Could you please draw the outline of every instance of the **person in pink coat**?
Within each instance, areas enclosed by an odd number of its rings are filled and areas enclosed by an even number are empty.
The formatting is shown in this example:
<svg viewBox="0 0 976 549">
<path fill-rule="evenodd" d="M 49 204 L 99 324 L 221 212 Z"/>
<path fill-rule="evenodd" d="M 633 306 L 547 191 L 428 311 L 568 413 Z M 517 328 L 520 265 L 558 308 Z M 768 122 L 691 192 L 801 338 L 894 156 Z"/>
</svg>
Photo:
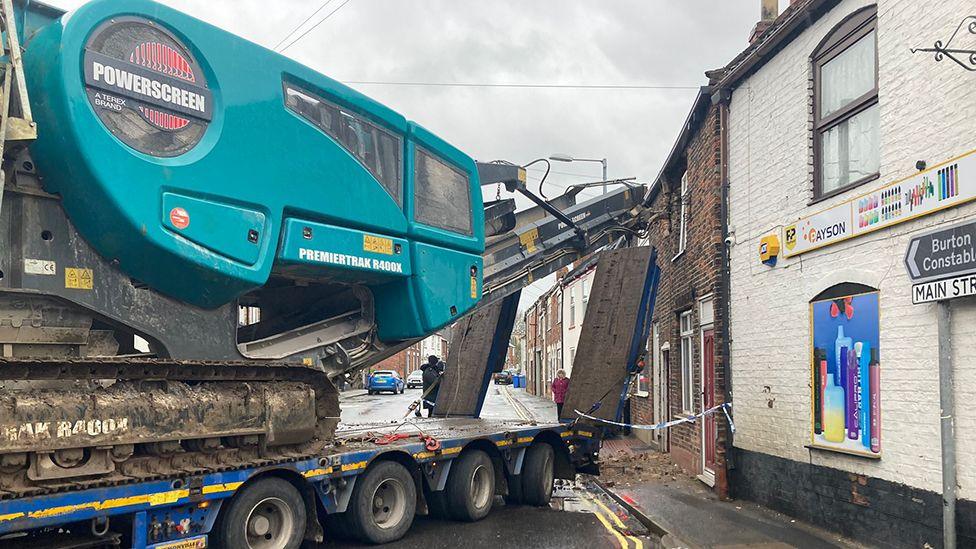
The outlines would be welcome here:
<svg viewBox="0 0 976 549">
<path fill-rule="evenodd" d="M 560 368 L 556 373 L 556 377 L 552 382 L 551 388 L 553 399 L 557 407 L 557 417 L 561 417 L 566 395 L 568 390 L 570 379 L 566 377 L 566 371 Z"/>
</svg>

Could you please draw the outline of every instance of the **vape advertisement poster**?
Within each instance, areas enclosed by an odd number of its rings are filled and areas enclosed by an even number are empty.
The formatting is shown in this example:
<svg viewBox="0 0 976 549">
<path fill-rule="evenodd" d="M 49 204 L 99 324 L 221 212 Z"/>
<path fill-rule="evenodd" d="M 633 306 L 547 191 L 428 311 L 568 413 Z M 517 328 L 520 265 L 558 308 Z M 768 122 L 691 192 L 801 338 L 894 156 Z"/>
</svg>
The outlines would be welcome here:
<svg viewBox="0 0 976 549">
<path fill-rule="evenodd" d="M 879 310 L 879 301 L 877 291 L 811 302 L 812 338 L 811 361 L 812 412 L 811 444 L 815 447 L 879 459 L 881 453 Z"/>
</svg>

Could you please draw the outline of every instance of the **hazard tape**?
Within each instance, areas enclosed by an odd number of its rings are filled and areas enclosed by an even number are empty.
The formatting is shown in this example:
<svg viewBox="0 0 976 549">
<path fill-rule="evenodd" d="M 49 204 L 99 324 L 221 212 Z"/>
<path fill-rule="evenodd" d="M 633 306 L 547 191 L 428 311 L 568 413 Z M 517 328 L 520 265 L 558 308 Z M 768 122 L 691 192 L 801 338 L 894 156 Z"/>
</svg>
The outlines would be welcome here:
<svg viewBox="0 0 976 549">
<path fill-rule="evenodd" d="M 612 421 L 600 418 L 581 412 L 578 410 L 574 410 L 578 416 L 594 421 L 621 427 L 645 430 L 657 430 L 685 423 L 694 422 L 699 418 L 708 415 L 716 413 L 720 410 L 724 413 L 728 421 L 731 433 L 735 434 L 735 427 L 728 410 L 732 407 L 732 403 L 724 403 L 697 414 L 666 422 L 650 425 L 625 423 Z"/>
</svg>

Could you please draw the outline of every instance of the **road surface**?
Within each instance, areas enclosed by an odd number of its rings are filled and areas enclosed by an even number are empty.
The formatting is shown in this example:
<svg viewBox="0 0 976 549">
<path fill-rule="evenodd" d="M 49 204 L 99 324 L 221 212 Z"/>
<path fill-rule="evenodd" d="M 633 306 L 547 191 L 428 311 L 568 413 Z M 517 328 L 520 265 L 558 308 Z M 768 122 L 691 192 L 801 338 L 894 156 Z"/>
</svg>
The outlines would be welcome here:
<svg viewBox="0 0 976 549">
<path fill-rule="evenodd" d="M 547 508 L 508 507 L 501 498 L 496 498 L 495 507 L 486 519 L 475 523 L 463 523 L 417 516 L 412 528 L 402 540 L 383 547 L 436 549 L 440 548 L 475 547 L 540 549 L 553 547 L 570 548 L 625 547 L 629 549 L 659 548 L 659 542 L 651 536 L 644 527 L 592 484 L 576 482 L 557 487 L 551 506 Z M 341 399 L 343 423 L 348 425 L 365 422 L 399 421 L 406 414 L 409 404 L 421 396 L 420 389 L 407 389 L 403 395 L 382 394 L 370 396 L 359 391 L 344 392 Z M 510 387 L 491 385 L 486 396 L 483 417 L 494 419 L 533 419 L 544 421 L 555 421 L 555 406 L 549 402 L 529 396 L 517 398 Z M 318 547 L 331 549 L 365 547 L 358 543 L 329 539 L 326 532 L 327 541 Z"/>
</svg>

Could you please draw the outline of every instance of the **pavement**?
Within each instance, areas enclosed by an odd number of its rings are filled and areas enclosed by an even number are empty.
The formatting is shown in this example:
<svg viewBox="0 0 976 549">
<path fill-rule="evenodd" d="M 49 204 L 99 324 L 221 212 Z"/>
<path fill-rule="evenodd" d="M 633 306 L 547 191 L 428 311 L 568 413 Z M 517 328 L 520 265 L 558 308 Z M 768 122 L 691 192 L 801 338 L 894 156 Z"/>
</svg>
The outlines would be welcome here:
<svg viewBox="0 0 976 549">
<path fill-rule="evenodd" d="M 594 478 L 593 483 L 621 506 L 627 514 L 639 520 L 657 539 L 662 548 L 700 548 L 733 549 L 748 548 L 778 549 L 794 547 L 816 549 L 861 548 L 865 546 L 751 502 L 721 500 L 699 480 L 683 473 L 664 455 L 655 451 L 636 438 L 627 437 L 605 440 L 602 451 L 604 478 Z M 555 420 L 555 406 L 546 399 L 529 394 L 521 390 L 513 390 L 512 395 L 525 408 L 547 411 L 551 403 L 551 417 Z"/>
</svg>

